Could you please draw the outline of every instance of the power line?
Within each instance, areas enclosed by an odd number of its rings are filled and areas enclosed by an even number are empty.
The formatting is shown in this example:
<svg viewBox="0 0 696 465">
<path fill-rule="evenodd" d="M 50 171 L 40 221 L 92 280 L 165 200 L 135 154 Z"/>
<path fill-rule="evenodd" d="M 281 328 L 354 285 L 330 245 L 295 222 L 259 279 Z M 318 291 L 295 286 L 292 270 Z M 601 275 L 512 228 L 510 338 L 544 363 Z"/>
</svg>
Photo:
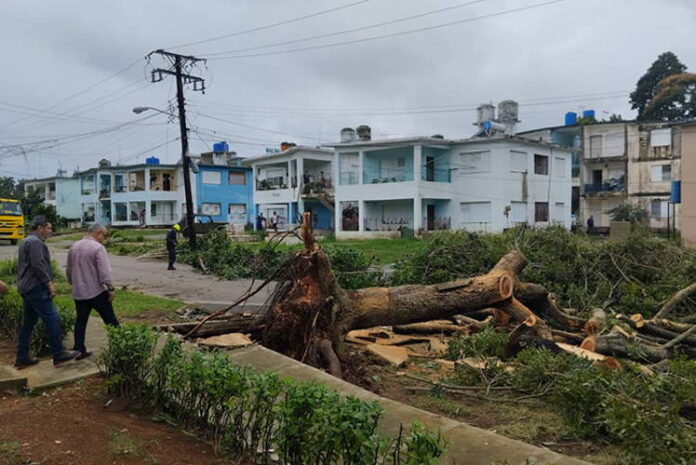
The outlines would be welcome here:
<svg viewBox="0 0 696 465">
<path fill-rule="evenodd" d="M 295 137 L 300 137 L 313 140 L 320 141 L 319 139 L 313 136 L 296 134 L 287 132 L 250 125 L 247 124 L 229 120 L 198 112 L 196 112 L 199 116 L 238 126 L 270 133 L 280 134 L 281 135 L 287 135 Z"/>
<path fill-rule="evenodd" d="M 202 44 L 250 33 L 268 29 L 279 26 L 296 22 L 330 13 L 369 2 L 370 0 L 361 0 L 359 1 L 336 7 L 308 14 L 294 18 L 256 27 L 249 29 L 235 32 L 193 42 L 177 45 L 172 47 L 168 47 L 168 49 L 176 49 L 184 47 L 188 47 Z"/>
<path fill-rule="evenodd" d="M 437 9 L 393 20 L 386 21 L 364 26 L 312 36 L 286 41 L 282 41 L 263 45 L 245 48 L 205 54 L 208 57 L 237 53 L 292 44 L 312 40 L 330 37 L 382 27 L 428 16 L 465 7 L 475 4 L 484 2 L 489 0 L 474 0 L 447 7 Z"/>
<path fill-rule="evenodd" d="M 218 56 L 210 59 L 213 60 L 220 60 L 246 58 L 286 54 L 321 49 L 366 42 L 407 35 L 438 29 L 460 24 L 468 23 L 490 18 L 544 7 L 563 2 L 568 0 L 552 0 L 548 1 L 521 7 L 464 19 L 413 29 L 370 37 L 326 44 L 272 52 L 265 52 L 250 54 L 227 56 Z"/>
</svg>

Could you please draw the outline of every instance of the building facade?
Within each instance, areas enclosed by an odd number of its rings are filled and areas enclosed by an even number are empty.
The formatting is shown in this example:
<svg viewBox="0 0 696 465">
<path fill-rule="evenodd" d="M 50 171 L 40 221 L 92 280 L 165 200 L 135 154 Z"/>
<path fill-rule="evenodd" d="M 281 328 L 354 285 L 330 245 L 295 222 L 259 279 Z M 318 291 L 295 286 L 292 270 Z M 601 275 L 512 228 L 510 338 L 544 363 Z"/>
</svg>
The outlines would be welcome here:
<svg viewBox="0 0 696 465">
<path fill-rule="evenodd" d="M 28 180 L 23 181 L 24 186 L 26 191 L 33 190 L 38 191 L 44 203 L 54 206 L 58 215 L 69 220 L 75 220 L 81 218 L 80 201 L 80 181 L 79 177 L 56 176 L 56 177 Z"/>
<path fill-rule="evenodd" d="M 277 153 L 251 158 L 245 162 L 252 168 L 254 182 L 253 191 L 253 202 L 256 212 L 263 215 L 267 223 L 274 217 L 280 230 L 285 229 L 291 224 L 300 224 L 302 212 L 311 212 L 313 228 L 317 230 L 334 230 L 334 199 L 333 150 L 300 146 L 294 146 Z M 259 228 L 255 221 L 255 228 Z"/>
<path fill-rule="evenodd" d="M 486 232 L 497 232 L 521 224 L 540 226 L 559 224 L 569 228 L 571 224 L 571 150 L 519 137 L 502 136 L 454 140 L 439 138 L 417 138 L 382 140 L 361 140 L 335 144 L 334 178 L 337 179 L 335 220 L 337 237 L 346 238 L 392 237 L 405 229 L 413 229 L 418 234 L 427 231 L 458 229 Z"/>
<path fill-rule="evenodd" d="M 177 222 L 185 211 L 185 197 L 182 165 L 168 165 L 160 164 L 157 158 L 149 158 L 147 163 L 123 166 L 112 166 L 103 159 L 99 167 L 79 173 L 80 185 L 80 198 L 81 220 L 86 223 L 98 222 L 115 226 L 132 226 L 145 225 L 168 226 Z M 195 203 L 196 199 L 196 191 L 192 189 Z"/>
<path fill-rule="evenodd" d="M 252 225 L 255 215 L 254 203 L 252 199 L 253 189 L 253 180 L 251 168 L 242 166 L 243 158 L 238 157 L 232 152 L 211 152 L 200 156 L 198 163 L 198 173 L 196 174 L 197 212 L 203 215 L 210 215 L 213 221 L 244 225 Z"/>
<path fill-rule="evenodd" d="M 681 235 L 683 244 L 689 247 L 696 247 L 696 122 L 685 124 L 680 127 L 681 151 L 682 156 L 680 177 L 681 183 L 681 203 L 680 213 L 678 217 L 681 225 Z"/>
</svg>

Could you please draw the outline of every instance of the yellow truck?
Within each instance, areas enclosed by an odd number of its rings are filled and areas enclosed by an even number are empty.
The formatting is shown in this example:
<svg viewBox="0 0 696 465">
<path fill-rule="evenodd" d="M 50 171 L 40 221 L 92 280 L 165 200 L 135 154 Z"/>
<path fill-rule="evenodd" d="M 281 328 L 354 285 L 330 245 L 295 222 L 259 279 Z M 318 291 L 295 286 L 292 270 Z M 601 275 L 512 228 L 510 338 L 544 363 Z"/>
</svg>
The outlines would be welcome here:
<svg viewBox="0 0 696 465">
<path fill-rule="evenodd" d="M 9 240 L 13 244 L 17 244 L 18 240 L 25 238 L 25 222 L 21 206 L 20 201 L 15 199 L 0 198 L 0 239 Z"/>
</svg>

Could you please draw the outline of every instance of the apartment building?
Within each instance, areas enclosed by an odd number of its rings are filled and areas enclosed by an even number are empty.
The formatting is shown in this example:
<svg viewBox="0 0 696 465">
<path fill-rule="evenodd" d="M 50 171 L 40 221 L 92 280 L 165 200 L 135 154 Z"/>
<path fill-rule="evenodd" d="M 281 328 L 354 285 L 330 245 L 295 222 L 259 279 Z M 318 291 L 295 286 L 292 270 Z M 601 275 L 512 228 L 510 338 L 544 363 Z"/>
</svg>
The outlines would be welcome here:
<svg viewBox="0 0 696 465">
<path fill-rule="evenodd" d="M 571 224 L 571 149 L 516 136 L 504 135 L 449 140 L 439 137 L 424 137 L 378 140 L 370 140 L 369 129 L 361 131 L 358 127 L 358 140 L 352 140 L 350 132 L 342 133 L 342 142 L 333 145 L 335 152 L 334 172 L 337 207 L 335 211 L 336 236 L 340 238 L 394 237 L 407 227 L 419 234 L 429 231 L 460 229 L 485 232 L 498 232 L 522 223 L 537 226 L 559 224 L 569 228 Z"/>
<path fill-rule="evenodd" d="M 256 213 L 262 213 L 266 219 L 277 218 L 278 229 L 283 230 L 291 224 L 299 223 L 303 212 L 311 212 L 313 228 L 317 230 L 334 230 L 334 171 L 333 167 L 334 155 L 333 150 L 322 148 L 281 144 L 281 151 L 251 158 L 245 161 L 252 168 L 254 182 L 253 191 L 253 202 Z"/>
<path fill-rule="evenodd" d="M 81 217 L 80 204 L 80 180 L 77 176 L 69 177 L 63 175 L 52 177 L 26 180 L 22 181 L 26 192 L 33 190 L 38 192 L 44 203 L 54 206 L 58 215 L 64 218 L 71 219 L 78 219 Z"/>
</svg>

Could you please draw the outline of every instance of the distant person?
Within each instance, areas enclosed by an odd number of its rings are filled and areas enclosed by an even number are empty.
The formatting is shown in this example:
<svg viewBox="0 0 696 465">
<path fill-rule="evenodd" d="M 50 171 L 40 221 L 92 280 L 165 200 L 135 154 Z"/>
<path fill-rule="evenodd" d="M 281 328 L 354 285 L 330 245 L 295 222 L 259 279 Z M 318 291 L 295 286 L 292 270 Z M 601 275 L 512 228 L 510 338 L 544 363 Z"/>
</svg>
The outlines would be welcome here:
<svg viewBox="0 0 696 465">
<path fill-rule="evenodd" d="M 74 333 L 74 350 L 79 352 L 77 360 L 88 357 L 93 354 L 86 349 L 85 342 L 86 328 L 90 313 L 93 309 L 97 311 L 106 325 L 119 326 L 112 304 L 114 296 L 111 268 L 106 250 L 103 243 L 108 235 L 108 230 L 104 225 L 94 224 L 88 228 L 86 237 L 72 244 L 69 250 L 67 260 L 66 273 L 68 281 L 72 286 L 72 295 L 75 302 L 76 314 Z"/>
<path fill-rule="evenodd" d="M 589 232 L 593 231 L 595 225 L 593 216 L 591 215 L 587 220 L 587 231 Z"/>
<path fill-rule="evenodd" d="M 279 219 L 277 213 L 274 211 L 270 219 L 270 228 L 275 232 L 277 232 L 278 228 L 278 221 Z"/>
<path fill-rule="evenodd" d="M 305 170 L 303 176 L 303 181 L 304 185 L 308 185 L 311 181 L 311 178 L 309 173 L 308 170 Z"/>
<path fill-rule="evenodd" d="M 58 314 L 52 300 L 58 294 L 53 280 L 50 253 L 45 241 L 52 233 L 52 224 L 43 216 L 38 216 L 32 220 L 30 228 L 31 232 L 18 249 L 17 280 L 17 286 L 23 302 L 23 320 L 19 332 L 15 368 L 22 369 L 38 363 L 38 359 L 31 357 L 29 353 L 29 345 L 32 332 L 39 318 L 42 320 L 51 346 L 54 365 L 60 365 L 77 357 L 79 353 L 75 351 L 66 351 L 63 346 Z"/>
<path fill-rule="evenodd" d="M 144 209 L 142 209 L 139 213 L 138 217 L 140 226 L 143 227 L 145 226 L 145 218 L 146 210 Z"/>
<path fill-rule="evenodd" d="M 178 224 L 174 224 L 171 228 L 166 235 L 166 246 L 168 254 L 168 266 L 167 270 L 176 270 L 174 265 L 176 258 L 177 232 L 181 231 L 181 226 Z"/>
<path fill-rule="evenodd" d="M 323 171 L 320 171 L 320 178 L 319 183 L 321 188 L 324 189 L 326 188 L 326 179 Z"/>
<path fill-rule="evenodd" d="M 257 216 L 256 219 L 256 229 L 257 231 L 261 231 L 265 228 L 266 219 L 261 211 Z"/>
</svg>

